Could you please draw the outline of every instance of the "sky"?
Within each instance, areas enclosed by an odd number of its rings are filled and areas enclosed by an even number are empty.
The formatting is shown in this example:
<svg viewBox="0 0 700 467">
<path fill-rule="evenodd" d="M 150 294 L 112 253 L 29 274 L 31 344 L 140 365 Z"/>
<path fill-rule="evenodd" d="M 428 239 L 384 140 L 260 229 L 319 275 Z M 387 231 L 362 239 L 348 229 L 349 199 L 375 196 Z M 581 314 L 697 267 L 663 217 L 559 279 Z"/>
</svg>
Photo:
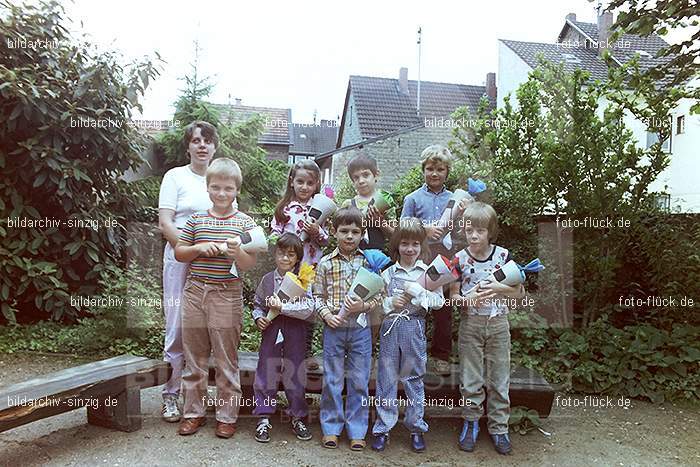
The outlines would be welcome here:
<svg viewBox="0 0 700 467">
<path fill-rule="evenodd" d="M 462 1 L 366 1 L 342 2 L 298 0 L 292 1 L 220 1 L 200 0 L 196 2 L 150 0 L 109 2 L 102 0 L 76 0 L 65 5 L 74 33 L 85 34 L 99 49 L 120 51 L 126 62 L 159 53 L 164 60 L 160 76 L 150 85 L 143 101 L 143 119 L 172 119 L 174 103 L 184 83 L 178 79 L 191 71 L 196 39 L 201 50 L 198 74 L 209 77 L 215 86 L 209 100 L 216 103 L 233 102 L 239 97 L 243 105 L 291 108 L 294 123 L 311 123 L 316 112 L 317 119 L 336 119 L 342 112 L 349 75 L 398 78 L 400 67 L 407 67 L 409 79 L 418 79 L 417 28 L 422 27 L 421 80 L 477 85 L 483 85 L 487 72 L 498 72 L 497 40 L 502 39 L 555 43 L 567 13 L 576 13 L 578 21 L 595 22 L 595 4 L 585 0 L 542 0 L 525 2 L 521 0 Z"/>
</svg>

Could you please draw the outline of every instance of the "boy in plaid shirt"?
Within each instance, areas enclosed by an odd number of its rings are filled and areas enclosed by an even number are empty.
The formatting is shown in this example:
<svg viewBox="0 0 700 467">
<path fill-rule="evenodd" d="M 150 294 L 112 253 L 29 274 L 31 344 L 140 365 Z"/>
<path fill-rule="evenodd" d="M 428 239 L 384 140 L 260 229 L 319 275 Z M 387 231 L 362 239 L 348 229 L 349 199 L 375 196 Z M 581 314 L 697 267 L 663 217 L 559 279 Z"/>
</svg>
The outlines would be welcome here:
<svg viewBox="0 0 700 467">
<path fill-rule="evenodd" d="M 368 387 L 371 365 L 371 336 L 370 327 L 358 324 L 357 315 L 367 312 L 381 303 L 381 293 L 366 302 L 359 298 L 352 297 L 348 294 L 351 285 L 360 268 L 369 266 L 363 254 L 358 248 L 363 232 L 362 214 L 357 208 L 342 208 L 336 214 L 333 221 L 338 247 L 331 253 L 323 257 L 317 266 L 315 282 L 312 289 L 319 315 L 325 324 L 323 336 L 323 356 L 324 378 L 320 408 L 320 420 L 323 433 L 323 446 L 329 448 L 337 448 L 339 436 L 345 426 L 353 450 L 362 450 L 365 446 L 364 440 L 368 426 Z M 346 322 L 337 315 L 343 304 L 351 317 Z M 344 408 L 342 394 L 345 380 L 347 380 L 347 396 Z"/>
</svg>

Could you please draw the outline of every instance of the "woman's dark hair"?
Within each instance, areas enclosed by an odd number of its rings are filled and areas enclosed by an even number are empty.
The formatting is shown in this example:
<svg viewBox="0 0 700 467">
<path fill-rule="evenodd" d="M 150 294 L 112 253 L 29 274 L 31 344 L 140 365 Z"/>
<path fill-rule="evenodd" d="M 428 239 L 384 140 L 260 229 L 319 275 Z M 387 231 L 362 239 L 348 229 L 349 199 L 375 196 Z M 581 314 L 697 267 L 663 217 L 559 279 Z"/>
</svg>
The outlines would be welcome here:
<svg viewBox="0 0 700 467">
<path fill-rule="evenodd" d="M 201 133 L 203 137 L 208 139 L 212 141 L 217 149 L 218 148 L 219 142 L 219 138 L 218 133 L 216 129 L 211 123 L 204 121 L 194 121 L 185 128 L 183 139 L 183 143 L 185 148 L 187 148 L 196 128 L 200 128 Z"/>
</svg>

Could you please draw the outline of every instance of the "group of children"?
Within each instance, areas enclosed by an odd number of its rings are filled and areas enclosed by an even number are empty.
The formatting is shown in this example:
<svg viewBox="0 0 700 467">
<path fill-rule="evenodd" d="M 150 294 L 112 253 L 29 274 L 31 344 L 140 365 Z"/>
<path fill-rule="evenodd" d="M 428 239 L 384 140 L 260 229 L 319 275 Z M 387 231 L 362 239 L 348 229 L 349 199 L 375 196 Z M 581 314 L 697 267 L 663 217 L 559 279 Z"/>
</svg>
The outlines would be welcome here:
<svg viewBox="0 0 700 467">
<path fill-rule="evenodd" d="M 400 380 L 408 401 L 404 420 L 414 452 L 426 450 L 424 434 L 429 429 L 424 417 L 425 394 L 423 380 L 427 370 L 426 319 L 434 318 L 433 356 L 442 363 L 433 368 L 438 374 L 450 371 L 452 300 L 460 307 L 459 355 L 464 424 L 458 443 L 464 451 L 473 451 L 485 401 L 484 385 L 488 393 L 488 429 L 498 453 L 507 454 L 512 450 L 508 436 L 510 355 L 510 338 L 506 308 L 489 299 L 496 297 L 522 297 L 525 289 L 493 283 L 478 283 L 510 259 L 507 249 L 492 245 L 498 230 L 496 213 L 488 204 L 462 202 L 459 206 L 467 247 L 457 253 L 461 278 L 444 290 L 424 291 L 419 302 L 406 293 L 407 283 L 415 283 L 438 253 L 453 259 L 456 255 L 439 244 L 445 230 L 436 224 L 452 194 L 444 185 L 452 160 L 447 148 L 432 145 L 421 154 L 425 184 L 405 199 L 400 221 L 372 206 L 379 174 L 375 160 L 360 153 L 348 164 L 348 172 L 358 195 L 341 206 L 330 222 L 337 247 L 324 257 L 321 250 L 330 241 L 326 226 L 308 222 L 306 216 L 311 199 L 321 188 L 320 168 L 312 161 L 300 161 L 291 168 L 284 196 L 276 208 L 271 230 L 278 235 L 274 253 L 275 269 L 264 276 L 256 289 L 253 318 L 262 335 L 254 386 L 255 400 L 253 413 L 259 417 L 254 438 L 260 442 L 270 442 L 278 386 L 281 378 L 287 397 L 291 428 L 299 440 L 309 440 L 313 436 L 305 421 L 308 411 L 305 393 L 307 362 L 315 317 L 323 323 L 323 384 L 320 405 L 322 446 L 335 449 L 344 428 L 353 451 L 365 449 L 370 405 L 376 406 L 377 419 L 372 428 L 372 449 L 383 451 L 398 420 L 397 388 Z M 186 367 L 183 379 L 184 413 L 178 432 L 182 435 L 194 434 L 206 421 L 205 407 L 209 357 L 212 353 L 216 368 L 216 436 L 228 438 L 234 434 L 241 396 L 237 354 L 243 316 L 241 281 L 228 270 L 234 260 L 239 274 L 255 264 L 256 256 L 243 250 L 235 238 L 257 226 L 252 218 L 238 211 L 234 202 L 243 182 L 239 166 L 231 159 L 214 159 L 206 173 L 207 188 L 213 207 L 208 211 L 193 214 L 187 221 L 175 249 L 176 260 L 191 263 L 183 297 L 182 330 Z M 394 262 L 382 272 L 385 290 L 365 301 L 348 292 L 359 270 L 368 266 L 368 249 L 386 249 Z M 277 294 L 287 272 L 297 273 L 302 262 L 315 266 L 315 279 L 304 297 L 290 301 L 282 301 Z M 371 405 L 368 388 L 372 363 L 372 316 L 378 316 L 379 347 L 375 401 Z M 338 315 L 342 307 L 349 314 L 344 318 Z M 364 312 L 369 319 L 357 319 Z"/>
</svg>

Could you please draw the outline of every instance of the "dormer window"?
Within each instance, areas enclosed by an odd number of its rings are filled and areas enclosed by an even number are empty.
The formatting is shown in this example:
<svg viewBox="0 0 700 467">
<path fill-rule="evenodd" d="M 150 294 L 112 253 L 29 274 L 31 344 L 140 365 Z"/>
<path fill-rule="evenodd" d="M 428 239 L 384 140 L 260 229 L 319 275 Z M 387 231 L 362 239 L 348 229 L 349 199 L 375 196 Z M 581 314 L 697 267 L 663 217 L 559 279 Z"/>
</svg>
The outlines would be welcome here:
<svg viewBox="0 0 700 467">
<path fill-rule="evenodd" d="M 651 58 L 651 54 L 644 50 L 635 50 L 635 53 L 639 54 L 641 58 Z"/>
<path fill-rule="evenodd" d="M 579 64 L 582 62 L 579 58 L 572 54 L 567 53 L 563 53 L 561 54 L 565 62 L 571 64 Z"/>
</svg>

